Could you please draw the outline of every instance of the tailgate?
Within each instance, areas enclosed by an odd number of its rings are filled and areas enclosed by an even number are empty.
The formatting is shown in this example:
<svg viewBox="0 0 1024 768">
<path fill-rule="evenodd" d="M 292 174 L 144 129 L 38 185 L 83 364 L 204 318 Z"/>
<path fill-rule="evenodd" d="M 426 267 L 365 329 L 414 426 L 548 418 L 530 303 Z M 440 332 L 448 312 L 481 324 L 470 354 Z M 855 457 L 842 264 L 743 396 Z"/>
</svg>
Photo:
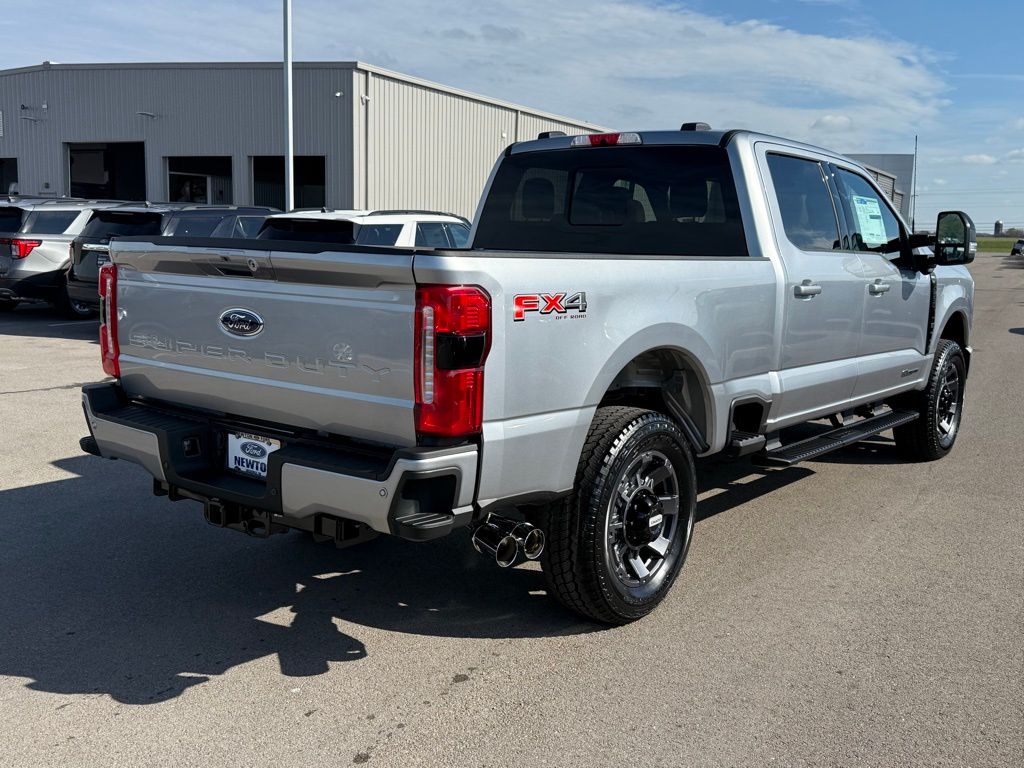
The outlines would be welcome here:
<svg viewBox="0 0 1024 768">
<path fill-rule="evenodd" d="M 415 445 L 413 366 L 415 290 L 411 252 L 372 249 L 368 252 L 322 249 L 333 247 L 307 243 L 261 243 L 239 248 L 237 240 L 203 241 L 160 238 L 160 244 L 117 240 L 111 243 L 111 257 L 118 266 L 118 332 L 122 385 L 127 393 L 258 420 L 404 446 Z"/>
<path fill-rule="evenodd" d="M 98 283 L 98 272 L 101 265 L 109 261 L 109 243 L 108 239 L 92 238 L 80 238 L 73 241 L 71 256 L 71 268 L 74 279 L 85 282 Z"/>
</svg>

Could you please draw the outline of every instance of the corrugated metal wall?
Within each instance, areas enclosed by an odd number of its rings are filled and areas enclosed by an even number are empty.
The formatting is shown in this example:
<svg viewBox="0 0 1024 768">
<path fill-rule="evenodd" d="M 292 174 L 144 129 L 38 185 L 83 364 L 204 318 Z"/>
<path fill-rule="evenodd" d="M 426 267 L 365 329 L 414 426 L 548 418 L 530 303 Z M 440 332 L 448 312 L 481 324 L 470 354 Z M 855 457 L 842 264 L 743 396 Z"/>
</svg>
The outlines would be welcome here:
<svg viewBox="0 0 1024 768">
<path fill-rule="evenodd" d="M 151 201 L 168 199 L 167 158 L 177 156 L 230 156 L 234 203 L 252 203 L 252 157 L 284 154 L 283 76 L 279 65 L 259 64 L 191 64 L 47 65 L 0 72 L 0 110 L 3 114 L 0 156 L 18 158 L 19 190 L 25 194 L 69 194 L 68 143 L 145 142 L 146 194 Z M 472 216 L 489 173 L 501 150 L 516 140 L 532 139 L 543 129 L 582 133 L 596 128 L 354 62 L 296 63 L 294 74 L 295 154 L 326 156 L 326 199 L 328 207 L 430 208 Z"/>
<path fill-rule="evenodd" d="M 448 211 L 469 217 L 474 215 L 480 195 L 496 159 L 507 146 L 517 140 L 532 139 L 542 130 L 562 130 L 568 133 L 592 132 L 593 127 L 560 121 L 505 104 L 490 102 L 412 81 L 383 75 L 376 71 L 357 71 L 356 81 L 368 99 L 357 99 L 364 114 L 357 129 L 356 166 L 359 173 L 356 196 L 361 206 L 378 209 L 425 208 Z"/>
<path fill-rule="evenodd" d="M 165 200 L 168 194 L 166 160 L 167 156 L 200 155 L 232 157 L 233 197 L 235 203 L 251 202 L 250 156 L 284 154 L 283 77 L 280 67 L 218 65 L 146 65 L 51 68 L 32 71 L 0 73 L 0 106 L 6 121 L 0 143 L 0 157 L 19 157 L 19 191 L 28 194 L 66 194 L 68 190 L 67 143 L 92 142 L 144 141 L 146 146 L 146 187 L 148 199 Z M 327 159 L 327 197 L 329 205 L 348 208 L 352 203 L 351 87 L 351 68 L 302 64 L 295 67 L 295 154 L 324 155 Z"/>
</svg>

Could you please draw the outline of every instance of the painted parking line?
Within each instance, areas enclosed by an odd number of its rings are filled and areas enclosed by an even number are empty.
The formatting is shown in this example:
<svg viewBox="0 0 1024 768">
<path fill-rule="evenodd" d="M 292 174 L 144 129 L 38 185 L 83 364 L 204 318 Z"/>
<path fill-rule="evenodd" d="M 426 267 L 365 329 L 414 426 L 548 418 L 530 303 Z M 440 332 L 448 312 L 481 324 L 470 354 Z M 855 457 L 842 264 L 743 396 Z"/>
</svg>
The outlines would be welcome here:
<svg viewBox="0 0 1024 768">
<path fill-rule="evenodd" d="M 84 320 L 80 321 L 72 321 L 57 323 L 48 324 L 49 327 L 60 327 L 65 326 L 85 324 L 90 323 L 88 324 L 99 322 L 96 320 Z"/>
</svg>

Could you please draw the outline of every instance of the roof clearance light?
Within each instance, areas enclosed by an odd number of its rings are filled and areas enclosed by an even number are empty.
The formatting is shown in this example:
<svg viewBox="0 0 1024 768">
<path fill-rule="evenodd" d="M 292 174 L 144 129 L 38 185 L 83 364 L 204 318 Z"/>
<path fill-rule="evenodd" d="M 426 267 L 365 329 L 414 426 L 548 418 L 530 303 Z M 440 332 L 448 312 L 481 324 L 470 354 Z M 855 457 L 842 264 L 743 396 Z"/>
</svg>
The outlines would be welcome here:
<svg viewBox="0 0 1024 768">
<path fill-rule="evenodd" d="M 642 140 L 638 133 L 632 132 L 614 133 L 580 135 L 573 137 L 570 147 L 593 146 L 610 146 L 632 144 L 642 144 Z"/>
</svg>

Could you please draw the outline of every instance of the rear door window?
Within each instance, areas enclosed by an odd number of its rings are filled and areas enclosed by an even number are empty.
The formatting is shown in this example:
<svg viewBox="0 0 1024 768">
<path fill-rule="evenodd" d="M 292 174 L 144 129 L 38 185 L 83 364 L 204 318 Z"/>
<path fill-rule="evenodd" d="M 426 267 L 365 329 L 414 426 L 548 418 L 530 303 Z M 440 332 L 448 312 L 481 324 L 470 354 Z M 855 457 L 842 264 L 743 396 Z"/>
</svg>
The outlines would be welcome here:
<svg viewBox="0 0 1024 768">
<path fill-rule="evenodd" d="M 836 184 L 850 234 L 850 250 L 883 253 L 895 253 L 900 251 L 901 237 L 901 230 L 899 222 L 883 195 L 874 189 L 861 175 L 839 168 L 835 176 Z"/>
<path fill-rule="evenodd" d="M 830 251 L 840 249 L 839 227 L 833 200 L 820 165 L 817 161 L 785 155 L 771 153 L 766 156 L 786 237 L 795 246 L 805 251 Z"/>
<path fill-rule="evenodd" d="M 131 212 L 97 211 L 83 229 L 81 236 L 87 238 L 107 238 L 115 236 L 137 236 L 160 235 L 162 226 L 162 214 L 155 212 Z"/>
<path fill-rule="evenodd" d="M 66 211 L 51 211 L 37 210 L 28 214 L 20 232 L 27 234 L 52 235 L 65 233 L 72 223 L 77 219 L 81 212 L 76 210 Z"/>
<path fill-rule="evenodd" d="M 477 224 L 474 247 L 501 250 L 683 256 L 744 256 L 748 254 L 736 189 L 727 150 L 716 146 L 623 146 L 595 148 L 588 147 L 514 154 L 502 160 Z"/>
</svg>

